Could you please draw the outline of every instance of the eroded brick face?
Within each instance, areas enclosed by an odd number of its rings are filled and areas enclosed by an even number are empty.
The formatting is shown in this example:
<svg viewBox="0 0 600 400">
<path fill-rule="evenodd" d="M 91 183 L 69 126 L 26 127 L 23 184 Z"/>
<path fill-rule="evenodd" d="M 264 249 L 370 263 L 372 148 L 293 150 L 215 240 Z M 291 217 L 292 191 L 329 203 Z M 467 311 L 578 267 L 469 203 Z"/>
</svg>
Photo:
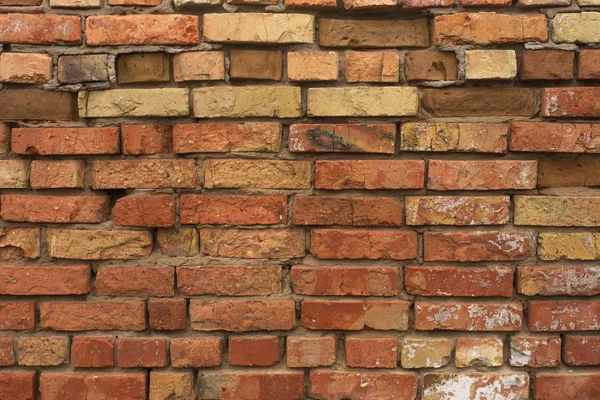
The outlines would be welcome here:
<svg viewBox="0 0 600 400">
<path fill-rule="evenodd" d="M 0 0 L 0 400 L 600 400 L 600 122 L 600 0 Z"/>
</svg>

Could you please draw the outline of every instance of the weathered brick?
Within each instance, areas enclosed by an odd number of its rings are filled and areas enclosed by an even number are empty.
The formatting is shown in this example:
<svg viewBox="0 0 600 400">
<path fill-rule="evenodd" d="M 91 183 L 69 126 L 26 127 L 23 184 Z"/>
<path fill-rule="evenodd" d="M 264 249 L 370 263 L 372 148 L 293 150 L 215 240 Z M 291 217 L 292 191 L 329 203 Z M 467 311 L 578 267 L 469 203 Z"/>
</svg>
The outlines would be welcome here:
<svg viewBox="0 0 600 400">
<path fill-rule="evenodd" d="M 485 79 L 512 79 L 516 77 L 517 71 L 517 65 L 516 54 L 514 50 L 466 50 L 466 79 L 478 80 Z"/>
<path fill-rule="evenodd" d="M 0 188 L 5 189 L 20 189 L 27 188 L 27 183 L 29 176 L 29 163 L 24 160 L 0 160 Z"/>
<path fill-rule="evenodd" d="M 17 357 L 18 364 L 24 366 L 56 366 L 69 363 L 69 336 L 58 336 L 52 337 L 48 336 L 46 337 L 20 337 L 16 339 Z"/>
<path fill-rule="evenodd" d="M 577 372 L 579 373 L 560 374 L 552 373 L 536 374 L 534 387 L 535 393 L 535 400 L 592 400 L 600 396 L 600 390 L 597 384 L 600 374 L 589 372 Z"/>
<path fill-rule="evenodd" d="M 305 52 L 287 52 L 287 76 L 290 81 L 338 81 L 338 75 L 339 57 L 336 52 L 316 51 L 309 51 Z"/>
<path fill-rule="evenodd" d="M 522 260 L 528 258 L 531 254 L 533 243 L 533 237 L 528 233 L 516 231 L 487 231 L 465 232 L 452 231 L 448 232 L 424 232 L 424 261 L 451 261 L 468 262 L 475 261 L 501 261 Z"/>
<path fill-rule="evenodd" d="M 44 302 L 39 305 L 40 315 L 40 324 L 42 328 L 60 331 L 112 330 L 126 330 L 141 331 L 146 328 L 145 315 L 145 303 L 141 301 L 88 301 L 84 302 Z"/>
<path fill-rule="evenodd" d="M 436 81 L 440 80 L 447 81 L 456 80 L 458 77 L 458 61 L 454 52 L 428 51 L 410 51 L 406 54 L 405 63 L 405 75 L 407 81 L 423 80 L 428 81 Z"/>
<path fill-rule="evenodd" d="M 494 396 L 502 399 L 521 400 L 525 400 L 529 399 L 529 376 L 526 374 L 506 374 L 492 373 L 469 374 L 445 373 L 443 374 L 427 374 L 424 376 L 423 391 L 423 400 L 435 400 L 447 398 L 452 398 L 456 393 L 460 393 L 463 400 L 476 400 L 481 396 Z"/>
<path fill-rule="evenodd" d="M 295 306 L 293 300 L 236 300 L 190 300 L 190 317 L 193 329 L 203 331 L 211 331 L 220 330 L 238 332 L 266 330 L 292 330 L 295 326 Z"/>
<path fill-rule="evenodd" d="M 552 40 L 556 43 L 593 43 L 600 40 L 600 32 L 597 30 L 600 25 L 600 13 L 596 12 L 581 12 L 577 13 L 558 13 L 552 20 Z"/>
<path fill-rule="evenodd" d="M 578 366 L 600 365 L 600 338 L 595 336 L 569 336 L 571 335 L 565 337 L 564 358 L 565 363 L 569 365 Z M 560 360 L 560 346 L 558 349 L 558 360 Z"/>
<path fill-rule="evenodd" d="M 22 53 L 2 53 L 0 56 L 0 81 L 16 83 L 46 83 L 51 79 L 53 66 L 52 61 L 52 57 L 44 54 Z"/>
<path fill-rule="evenodd" d="M 298 225 L 340 225 L 363 226 L 397 226 L 402 224 L 402 212 L 400 204 L 396 198 L 345 197 L 313 196 L 295 196 L 293 200 L 293 224 Z"/>
<path fill-rule="evenodd" d="M 197 229 L 194 227 L 178 227 L 176 228 L 159 228 L 157 231 L 156 239 L 160 252 L 165 255 L 173 257 L 182 256 L 190 257 L 199 254 L 199 235 Z"/>
<path fill-rule="evenodd" d="M 186 52 L 177 54 L 173 56 L 173 68 L 174 80 L 177 82 L 192 81 L 202 81 L 223 80 L 225 76 L 225 68 L 224 53 L 221 51 L 204 51 L 200 52 Z"/>
<path fill-rule="evenodd" d="M 7 195 L 5 194 L 1 196 L 1 215 L 3 219 L 9 221 L 32 222 L 67 223 L 99 223 L 104 221 L 108 212 L 109 202 L 109 197 L 105 196 L 46 196 L 24 195 Z"/>
<path fill-rule="evenodd" d="M 570 6 L 570 0 L 518 0 L 517 4 L 519 8 L 520 7 L 531 7 L 552 6 Z"/>
<path fill-rule="evenodd" d="M 30 184 L 33 189 L 73 188 L 81 189 L 84 187 L 85 161 L 81 160 L 64 160 L 56 161 L 32 160 L 30 167 Z"/>
<path fill-rule="evenodd" d="M 537 161 L 508 160 L 490 161 L 469 161 L 447 160 L 429 160 L 427 188 L 431 190 L 443 191 L 450 190 L 490 190 L 523 189 L 532 189 L 536 188 L 537 172 Z"/>
<path fill-rule="evenodd" d="M 471 6 L 478 7 L 483 7 L 487 6 L 491 7 L 506 6 L 511 6 L 512 4 L 512 0 L 463 0 L 461 1 L 462 5 L 463 5 L 467 7 Z"/>
<path fill-rule="evenodd" d="M 115 339 L 111 337 L 77 337 L 73 337 L 71 348 L 71 364 L 76 367 L 87 368 L 97 368 L 110 367 L 114 366 L 114 349 Z"/>
<path fill-rule="evenodd" d="M 423 296 L 445 296 L 477 297 L 513 297 L 513 270 L 509 267 L 471 267 L 467 268 L 445 267 L 407 266 L 404 270 L 404 283 L 405 289 L 409 294 Z"/>
<path fill-rule="evenodd" d="M 175 272 L 173 267 L 150 267 L 130 266 L 126 267 L 116 266 L 101 266 L 97 271 L 93 288 L 95 294 L 101 296 L 149 297 L 147 296 L 165 297 L 174 295 L 174 278 Z"/>
<path fill-rule="evenodd" d="M 298 229 L 276 229 L 272 230 L 250 229 L 200 229 L 200 236 L 201 250 L 202 254 L 217 257 L 244 258 L 300 258 L 305 256 L 305 234 L 304 230 Z"/>
<path fill-rule="evenodd" d="M 218 87 L 208 87 L 193 89 L 193 109 L 195 118 L 213 118 L 230 117 L 234 118 L 263 117 L 294 118 L 302 115 L 301 87 L 289 86 L 220 86 Z"/>
<path fill-rule="evenodd" d="M 460 13 L 436 16 L 434 20 L 434 36 L 436 45 L 483 45 L 513 43 L 522 43 L 535 41 L 546 42 L 548 38 L 547 20 L 544 14 L 515 15 L 501 14 L 490 12 L 480 12 L 478 13 Z"/>
<path fill-rule="evenodd" d="M 366 327 L 377 330 L 393 330 L 406 331 L 409 327 L 409 322 L 410 302 L 399 300 L 367 300 L 366 303 L 364 321 Z"/>
<path fill-rule="evenodd" d="M 152 252 L 152 234 L 148 231 L 109 230 L 105 231 L 50 228 L 47 230 L 46 241 L 49 257 L 59 258 L 92 260 L 119 259 L 134 259 L 147 257 Z"/>
<path fill-rule="evenodd" d="M 141 195 L 137 196 L 133 195 L 118 199 L 111 211 L 114 225 L 153 227 L 167 227 L 175 225 L 176 219 L 175 201 L 173 197 L 169 195 Z"/>
<path fill-rule="evenodd" d="M 263 225 L 285 223 L 287 219 L 287 196 L 220 196 L 198 195 L 181 195 L 180 200 L 180 216 L 182 224 L 211 224 L 252 225 L 259 224 Z"/>
<path fill-rule="evenodd" d="M 553 332 L 576 331 L 596 331 L 600 330 L 598 319 L 600 312 L 600 301 L 538 301 L 529 303 L 528 323 L 530 332 Z"/>
<path fill-rule="evenodd" d="M 93 161 L 91 165 L 91 184 L 93 189 L 126 189 L 130 188 L 141 189 L 186 188 L 194 188 L 198 186 L 198 174 L 195 159 L 132 159 L 130 160 L 101 160 Z"/>
<path fill-rule="evenodd" d="M 196 396 L 194 389 L 194 374 L 190 372 L 173 372 L 151 371 L 150 374 L 149 399 L 154 400 L 166 400 L 170 398 L 181 400 L 194 400 Z"/>
<path fill-rule="evenodd" d="M 407 225 L 497 225 L 508 224 L 510 217 L 510 196 L 502 196 L 471 197 L 463 196 L 443 196 L 417 197 L 405 196 L 406 220 Z"/>
<path fill-rule="evenodd" d="M 14 372 L 4 371 L 0 373 L 0 398 L 3 398 L 13 400 L 31 400 L 35 399 L 36 393 L 36 371 L 28 372 Z"/>
<path fill-rule="evenodd" d="M 395 368 L 397 363 L 397 339 L 394 337 L 381 337 L 355 336 L 346 336 L 345 341 L 345 363 L 347 367 L 374 368 Z"/>
<path fill-rule="evenodd" d="M 62 372 L 58 373 L 46 372 L 42 372 L 40 376 L 40 393 L 44 400 L 63 400 L 68 396 L 72 398 L 82 399 L 86 398 L 90 399 L 138 400 L 142 400 L 146 399 L 146 374 L 142 373 L 133 373 L 129 374 L 117 373 L 70 373 Z"/>
<path fill-rule="evenodd" d="M 363 301 L 357 300 L 328 301 L 324 300 L 308 300 L 306 299 L 301 302 L 301 325 L 309 329 L 322 330 L 360 330 L 364 328 L 364 321 L 365 305 Z"/>
<path fill-rule="evenodd" d="M 31 302 L 10 302 L 4 301 L 0 303 L 0 331 L 9 330 L 13 331 L 22 330 L 34 330 L 36 324 L 35 311 L 35 303 Z"/>
<path fill-rule="evenodd" d="M 73 295 L 86 294 L 89 292 L 90 270 L 88 265 L 72 266 L 30 266 L 0 265 L 0 294 L 7 295 Z"/>
<path fill-rule="evenodd" d="M 518 336 L 511 336 L 510 347 L 510 352 L 509 365 L 516 367 L 530 367 L 534 368 L 551 367 L 555 367 L 560 364 L 561 356 L 561 341 L 560 337 Z"/>
<path fill-rule="evenodd" d="M 248 122 L 244 123 L 220 122 L 199 124 L 178 124 L 173 127 L 173 148 L 175 153 L 218 152 L 274 152 L 279 150 L 281 145 L 281 124 L 269 122 Z"/>
<path fill-rule="evenodd" d="M 160 5 L 162 0 L 108 0 L 108 4 L 111 5 L 134 6 L 132 5 L 147 6 L 156 6 Z"/>
<path fill-rule="evenodd" d="M 188 15 L 167 14 L 157 15 L 142 14 L 138 15 L 106 15 L 86 17 L 85 32 L 87 46 L 136 45 L 192 45 L 200 42 L 198 16 Z M 79 22 L 76 27 L 79 29 Z"/>
<path fill-rule="evenodd" d="M 204 187 L 209 188 L 250 188 L 273 189 L 308 189 L 311 185 L 311 165 L 310 161 L 264 160 L 222 159 L 209 159 L 204 161 Z"/>
<path fill-rule="evenodd" d="M 210 42 L 257 43 L 277 43 L 281 44 L 294 43 L 312 43 L 314 38 L 314 16 L 306 14 L 247 13 L 226 14 L 209 13 L 204 15 L 203 30 L 204 39 Z"/>
<path fill-rule="evenodd" d="M 353 371 L 326 371 L 312 370 L 309 375 L 310 383 L 309 396 L 316 398 L 331 399 L 343 399 L 350 398 L 360 400 L 390 397 L 388 396 L 393 393 L 394 398 L 398 400 L 410 400 L 416 398 L 418 382 L 416 375 L 402 372 L 375 372 Z"/>
<path fill-rule="evenodd" d="M 282 51 L 261 50 L 231 49 L 230 54 L 230 69 L 229 74 L 232 79 L 248 79 L 271 80 L 280 81 L 282 76 Z"/>
<path fill-rule="evenodd" d="M 510 151 L 545 152 L 584 153 L 596 153 L 600 152 L 600 125 L 594 124 L 583 124 L 536 122 L 514 121 L 511 124 Z"/>
<path fill-rule="evenodd" d="M 163 338 L 128 338 L 122 337 L 117 340 L 117 365 L 122 368 L 133 368 L 142 367 L 146 368 L 153 367 L 161 367 L 167 365 L 167 341 Z"/>
<path fill-rule="evenodd" d="M 0 259 L 38 258 L 40 255 L 40 228 L 0 228 Z"/>
<path fill-rule="evenodd" d="M 569 80 L 574 78 L 574 65 L 575 53 L 568 51 L 546 50 L 527 50 L 521 53 L 521 68 L 519 76 L 521 80 Z"/>
<path fill-rule="evenodd" d="M 326 47 L 398 47 L 429 47 L 429 27 L 427 19 L 407 20 L 348 20 L 319 18 L 319 45 Z"/>
<path fill-rule="evenodd" d="M 4 155 L 9 153 L 10 151 L 10 144 L 9 146 L 10 138 L 10 129 L 7 124 L 0 123 L 0 155 Z"/>
<path fill-rule="evenodd" d="M 578 70 L 577 75 L 578 79 L 600 79 L 600 51 L 596 50 L 591 50 L 583 49 L 579 51 L 578 64 Z"/>
<path fill-rule="evenodd" d="M 446 366 L 450 363 L 452 348 L 453 350 L 453 341 L 447 338 L 431 338 L 405 337 L 401 343 L 401 362 L 402 368 L 408 369 L 417 368 L 440 368 Z"/>
<path fill-rule="evenodd" d="M 538 164 L 538 188 L 545 187 L 581 187 L 600 186 L 600 177 L 596 172 L 600 167 L 600 161 L 594 160 L 581 160 L 549 161 L 541 160 Z"/>
<path fill-rule="evenodd" d="M 376 153 L 393 154 L 395 150 L 396 126 L 391 124 L 293 124 L 289 128 L 289 140 L 288 145 L 290 152 L 332 152 L 365 153 Z"/>
<path fill-rule="evenodd" d="M 285 6 L 289 8 L 336 8 L 336 0 L 285 0 Z"/>
<path fill-rule="evenodd" d="M 449 7 L 454 4 L 454 0 L 402 0 L 402 7 L 407 8 L 421 8 L 442 7 Z"/>
<path fill-rule="evenodd" d="M 119 127 L 108 127 L 106 128 L 13 128 L 11 138 L 11 148 L 12 152 L 19 154 L 54 155 L 113 154 L 119 153 Z"/>
<path fill-rule="evenodd" d="M 116 67 L 118 84 L 141 82 L 168 82 L 171 78 L 169 62 L 170 56 L 166 53 L 131 53 L 117 56 L 116 61 Z"/>
<path fill-rule="evenodd" d="M 279 362 L 279 337 L 275 336 L 257 337 L 229 337 L 228 346 L 229 361 L 230 365 L 251 366 L 268 366 L 273 365 Z"/>
<path fill-rule="evenodd" d="M 108 56 L 105 54 L 98 54 L 96 55 L 84 55 L 62 56 L 58 57 L 58 81 L 62 83 L 99 82 L 109 80 L 108 69 Z"/>
<path fill-rule="evenodd" d="M 422 103 L 424 108 L 436 117 L 449 117 L 468 116 L 473 117 L 496 116 L 520 116 L 531 117 L 536 113 L 537 109 L 534 90 L 529 88 L 483 88 L 458 88 L 424 89 Z"/>
<path fill-rule="evenodd" d="M 51 7 L 62 8 L 80 9 L 87 8 L 102 8 L 102 0 L 49 0 L 49 4 Z"/>
<path fill-rule="evenodd" d="M 165 125 L 123 125 L 121 128 L 121 144 L 123 154 L 133 154 L 137 155 L 146 154 L 151 154 L 170 153 L 172 145 L 172 127 Z"/>
<path fill-rule="evenodd" d="M 206 337 L 202 338 L 181 338 L 171 339 L 171 344 L 170 348 L 171 354 L 171 364 L 176 368 L 206 367 L 219 366 L 221 363 L 222 355 L 223 339 L 218 337 Z"/>
<path fill-rule="evenodd" d="M 12 366 L 15 362 L 15 358 L 13 344 L 13 337 L 7 337 L 5 338 L 0 338 L 0 366 Z M 2 379 L 0 373 L 0 375 L 0 382 Z M 2 392 L 0 392 L 0 395 L 2 395 Z"/>
<path fill-rule="evenodd" d="M 29 14 L 9 13 L 0 15 L 0 25 L 2 28 L 0 31 L 0 42 L 4 43 L 17 44 L 50 45 L 56 44 L 71 45 L 80 44 L 82 39 L 80 25 L 81 17 L 77 16 L 56 15 L 50 14 Z"/>
<path fill-rule="evenodd" d="M 282 271 L 280 266 L 185 266 L 177 267 L 177 284 L 179 293 L 185 296 L 212 295 L 240 296 L 276 294 L 281 292 Z"/>
<path fill-rule="evenodd" d="M 503 342 L 501 338 L 495 337 L 459 337 L 456 342 L 455 357 L 455 365 L 459 368 L 465 368 L 474 366 L 491 367 L 502 366 L 504 362 L 503 357 Z"/>
<path fill-rule="evenodd" d="M 593 260 L 600 259 L 600 235 L 590 232 L 584 232 L 582 233 L 540 233 L 538 239 L 538 250 L 537 248 L 538 257 L 543 260 Z"/>
<path fill-rule="evenodd" d="M 552 226 L 596 226 L 600 225 L 600 197 L 573 197 L 551 196 L 514 196 L 514 225 L 521 225 Z"/>
<path fill-rule="evenodd" d="M 62 121 L 77 120 L 77 100 L 74 93 L 64 92 L 53 92 L 37 90 L 3 90 L 3 94 L 0 98 L 0 109 L 2 109 L 2 113 L 0 113 L 0 120 L 39 120 Z"/>
<path fill-rule="evenodd" d="M 120 89 L 85 91 L 79 91 L 78 98 L 79 116 L 83 118 L 114 117 L 172 117 L 189 115 L 189 90 L 185 88 L 153 88 L 149 89 Z"/>
<path fill-rule="evenodd" d="M 150 327 L 157 330 L 182 330 L 186 328 L 187 322 L 186 324 L 187 305 L 185 299 L 181 298 L 182 299 L 148 299 L 148 319 Z"/>
<path fill-rule="evenodd" d="M 308 116 L 318 117 L 329 116 L 351 116 L 362 117 L 385 116 L 408 116 L 417 114 L 419 105 L 418 90 L 413 87 L 349 87 L 327 88 L 308 88 Z"/>
<path fill-rule="evenodd" d="M 345 76 L 347 82 L 398 82 L 399 78 L 399 70 L 400 60 L 397 52 L 369 52 L 345 51 Z"/>
<path fill-rule="evenodd" d="M 415 302 L 415 329 L 420 330 L 448 330 L 471 331 L 521 331 L 523 318 L 523 306 L 519 303 L 449 303 Z"/>
<path fill-rule="evenodd" d="M 401 149 L 405 151 L 459 152 L 503 153 L 507 150 L 508 132 L 508 126 L 504 124 L 438 123 L 418 123 L 406 123 L 401 125 Z"/>
<path fill-rule="evenodd" d="M 314 229 L 311 233 L 310 253 L 315 257 L 322 259 L 381 259 L 400 260 L 417 258 L 417 234 L 413 231 L 381 230 L 353 230 L 331 229 Z"/>
<path fill-rule="evenodd" d="M 0 3 L 1 6 L 39 6 L 42 2 L 42 0 L 1 0 Z"/>
<path fill-rule="evenodd" d="M 296 294 L 322 296 L 396 296 L 398 292 L 398 269 L 394 267 L 330 267 L 320 266 L 316 267 L 304 266 L 293 266 L 291 271 L 290 282 L 292 288 Z"/>
<path fill-rule="evenodd" d="M 379 9 L 391 9 L 397 5 L 397 0 L 344 0 L 344 9 L 349 10 Z"/>
<path fill-rule="evenodd" d="M 304 399 L 304 371 L 287 371 L 277 372 L 273 371 L 259 372 L 226 372 L 216 371 L 214 372 L 205 372 L 198 377 L 199 385 L 202 389 L 202 396 L 206 398 L 218 398 L 222 400 L 251 400 L 255 399 L 284 400 L 300 400 Z"/>
<path fill-rule="evenodd" d="M 600 88 L 590 87 L 570 87 L 568 88 L 547 88 L 542 90 L 541 115 L 545 117 L 600 117 L 600 109 L 596 107 L 595 100 L 600 94 Z"/>
<path fill-rule="evenodd" d="M 349 189 L 418 189 L 424 187 L 424 180 L 425 168 L 424 161 L 418 160 L 326 160 L 318 160 L 316 164 L 315 181 L 315 188 L 320 189 L 338 190 Z"/>
<path fill-rule="evenodd" d="M 327 336 L 310 337 L 290 336 L 286 337 L 286 354 L 287 366 L 293 368 L 309 368 L 323 366 L 330 366 L 334 364 L 336 359 L 336 341 L 334 336 L 325 335 Z"/>
</svg>

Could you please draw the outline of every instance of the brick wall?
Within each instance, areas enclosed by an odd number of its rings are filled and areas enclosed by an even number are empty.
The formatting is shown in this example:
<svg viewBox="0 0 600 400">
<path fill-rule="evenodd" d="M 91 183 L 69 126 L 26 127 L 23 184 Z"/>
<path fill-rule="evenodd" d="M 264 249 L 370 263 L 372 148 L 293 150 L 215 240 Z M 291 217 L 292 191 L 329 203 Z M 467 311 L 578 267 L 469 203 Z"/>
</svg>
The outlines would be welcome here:
<svg viewBox="0 0 600 400">
<path fill-rule="evenodd" d="M 0 0 L 0 400 L 304 400 L 600 400 L 600 194 L 600 123 L 600 23 L 599 0 L 433 0 L 254 0 L 97 0 Z"/>
</svg>

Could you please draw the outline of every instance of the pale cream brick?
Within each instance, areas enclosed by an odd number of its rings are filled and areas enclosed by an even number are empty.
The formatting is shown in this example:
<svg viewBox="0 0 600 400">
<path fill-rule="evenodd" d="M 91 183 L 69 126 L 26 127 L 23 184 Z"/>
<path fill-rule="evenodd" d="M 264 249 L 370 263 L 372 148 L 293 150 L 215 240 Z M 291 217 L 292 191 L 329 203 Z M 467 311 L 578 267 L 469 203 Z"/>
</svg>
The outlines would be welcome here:
<svg viewBox="0 0 600 400">
<path fill-rule="evenodd" d="M 516 54 L 514 50 L 468 50 L 466 53 L 466 79 L 511 79 L 516 77 L 517 67 Z"/>
<path fill-rule="evenodd" d="M 556 43 L 572 43 L 576 42 L 587 43 L 593 43 L 600 42 L 600 12 L 584 12 L 580 13 L 563 13 L 557 14 L 552 21 L 552 40 Z"/>
<path fill-rule="evenodd" d="M 288 79 L 294 81 L 333 81 L 338 80 L 339 58 L 337 52 L 288 52 L 287 57 Z"/>
<path fill-rule="evenodd" d="M 413 87 L 346 87 L 342 88 L 312 88 L 308 90 L 308 115 L 313 116 L 403 116 L 416 115 L 418 110 L 418 89 Z"/>
<path fill-rule="evenodd" d="M 187 88 L 163 88 L 161 89 L 121 89 L 90 91 L 79 92 L 78 103 L 80 117 L 120 117 L 124 116 L 145 117 L 187 116 L 189 112 L 189 92 Z"/>
<path fill-rule="evenodd" d="M 224 68 L 224 53 L 220 51 L 209 51 L 207 52 L 187 52 L 178 54 L 173 57 L 173 64 L 174 78 L 176 82 L 185 81 L 223 80 L 225 75 Z"/>
</svg>

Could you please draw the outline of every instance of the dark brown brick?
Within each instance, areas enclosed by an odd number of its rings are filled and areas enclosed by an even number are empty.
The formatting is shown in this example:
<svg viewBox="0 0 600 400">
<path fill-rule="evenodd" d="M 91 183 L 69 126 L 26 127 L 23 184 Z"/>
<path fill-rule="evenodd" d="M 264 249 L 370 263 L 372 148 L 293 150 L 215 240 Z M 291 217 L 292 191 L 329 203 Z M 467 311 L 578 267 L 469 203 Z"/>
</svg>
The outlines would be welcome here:
<svg viewBox="0 0 600 400">
<path fill-rule="evenodd" d="M 410 20 L 341 20 L 320 18 L 319 23 L 319 45 L 329 47 L 370 47 L 374 48 L 393 47 L 428 47 L 430 42 L 428 21 L 424 19 Z"/>
<path fill-rule="evenodd" d="M 252 79 L 275 80 L 281 80 L 282 72 L 282 51 L 247 50 L 232 49 L 230 57 L 231 66 L 230 67 L 230 75 L 232 79 Z"/>
<path fill-rule="evenodd" d="M 546 50 L 535 50 L 531 51 L 523 51 L 521 54 L 521 61 L 520 80 L 569 80 L 573 78 L 574 70 L 574 63 L 575 53 L 568 51 Z"/>
<path fill-rule="evenodd" d="M 169 55 L 165 53 L 136 53 L 134 54 L 127 54 L 119 56 L 116 61 L 117 77 L 119 83 L 150 82 L 166 82 L 170 81 Z"/>
<path fill-rule="evenodd" d="M 107 55 L 103 54 L 97 55 L 89 55 L 63 56 L 58 59 L 58 80 L 62 83 L 68 83 L 91 82 L 104 81 L 109 80 L 107 64 Z"/>
<path fill-rule="evenodd" d="M 73 120 L 78 119 L 76 93 L 60 92 L 51 92 L 32 90 L 3 90 L 0 99 L 0 120 Z"/>
<path fill-rule="evenodd" d="M 458 64 L 455 52 L 421 51 L 409 51 L 406 56 L 405 67 L 405 75 L 407 81 L 422 80 L 430 81 L 443 80 L 456 80 L 458 73 Z"/>
<path fill-rule="evenodd" d="M 525 88 L 451 88 L 447 89 L 423 89 L 423 107 L 436 117 L 473 116 L 532 116 L 536 111 L 535 93 L 533 89 Z"/>
</svg>

